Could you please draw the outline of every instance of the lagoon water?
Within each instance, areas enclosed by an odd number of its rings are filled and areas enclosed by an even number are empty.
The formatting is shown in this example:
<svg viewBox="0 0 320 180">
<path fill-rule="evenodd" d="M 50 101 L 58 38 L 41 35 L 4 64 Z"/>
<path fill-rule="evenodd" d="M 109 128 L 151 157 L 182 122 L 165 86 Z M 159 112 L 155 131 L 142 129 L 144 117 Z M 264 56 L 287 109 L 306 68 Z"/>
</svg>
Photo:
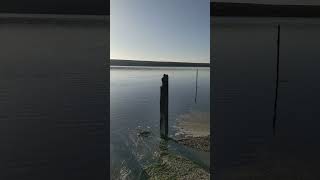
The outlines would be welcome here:
<svg viewBox="0 0 320 180">
<path fill-rule="evenodd" d="M 109 24 L 106 17 L 87 16 L 29 15 L 1 15 L 0 30 L 0 60 L 0 145 L 0 179 L 5 180 L 31 179 L 35 180 L 50 179 L 106 179 L 106 160 L 108 155 L 107 136 L 107 125 L 106 116 L 108 108 L 108 90 L 107 86 L 109 78 L 106 70 L 107 64 L 109 40 L 106 34 Z"/>
<path fill-rule="evenodd" d="M 142 169 L 152 161 L 152 158 L 157 151 L 159 147 L 160 96 L 161 79 L 164 73 L 169 75 L 169 136 L 175 137 L 176 131 L 176 121 L 180 116 L 194 112 L 210 113 L 210 73 L 209 68 L 198 68 L 198 80 L 197 99 L 195 103 L 196 89 L 196 68 L 157 67 L 125 67 L 113 66 L 110 71 L 110 139 L 111 175 L 113 179 L 134 179 L 143 177 L 143 173 Z M 168 148 L 177 152 L 191 159 L 197 161 L 208 169 L 209 163 L 209 153 L 201 153 L 172 144 Z M 146 138 L 141 138 L 136 135 L 139 129 L 151 131 L 151 135 Z"/>
<path fill-rule="evenodd" d="M 214 68 L 211 74 L 214 85 L 211 89 L 213 94 L 212 103 L 214 118 L 214 134 L 213 138 L 214 144 L 214 157 L 215 179 L 234 179 L 228 176 L 237 170 L 244 174 L 242 168 L 246 166 L 256 170 L 258 165 L 262 167 L 259 173 L 255 170 L 248 172 L 247 175 L 258 174 L 267 179 L 295 179 L 290 176 L 294 176 L 304 179 L 319 179 L 318 170 L 314 168 L 319 161 L 319 120 L 320 114 L 318 109 L 319 105 L 319 61 L 320 55 L 318 50 L 320 39 L 319 33 L 320 27 L 318 18 L 286 18 L 236 17 L 218 17 L 212 18 L 211 27 L 211 48 L 211 58 L 214 62 Z M 278 26 L 281 25 L 280 42 L 278 105 L 274 111 L 277 74 L 277 48 Z M 275 135 L 273 135 L 273 118 L 276 111 L 276 118 Z M 271 174 L 277 175 L 281 178 L 268 176 Z M 253 177 L 242 177 L 247 180 Z"/>
</svg>

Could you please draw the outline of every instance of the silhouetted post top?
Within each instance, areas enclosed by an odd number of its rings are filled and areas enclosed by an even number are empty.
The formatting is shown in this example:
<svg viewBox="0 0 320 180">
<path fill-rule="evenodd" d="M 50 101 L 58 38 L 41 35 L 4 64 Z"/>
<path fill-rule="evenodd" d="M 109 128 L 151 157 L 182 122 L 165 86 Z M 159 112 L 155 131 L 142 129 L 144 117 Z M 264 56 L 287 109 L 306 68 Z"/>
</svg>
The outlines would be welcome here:
<svg viewBox="0 0 320 180">
<path fill-rule="evenodd" d="M 166 74 L 164 74 L 162 78 L 162 83 L 165 84 L 166 83 L 167 85 L 168 81 L 168 75 Z"/>
</svg>

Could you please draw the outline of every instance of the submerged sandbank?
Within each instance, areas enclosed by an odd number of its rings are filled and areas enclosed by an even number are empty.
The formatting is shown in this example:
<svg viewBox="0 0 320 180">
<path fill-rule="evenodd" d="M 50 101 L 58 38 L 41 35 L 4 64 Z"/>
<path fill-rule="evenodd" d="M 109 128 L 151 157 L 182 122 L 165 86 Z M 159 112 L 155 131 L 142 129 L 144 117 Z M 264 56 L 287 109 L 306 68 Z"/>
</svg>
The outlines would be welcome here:
<svg viewBox="0 0 320 180">
<path fill-rule="evenodd" d="M 177 142 L 186 146 L 202 151 L 209 152 L 210 150 L 210 113 L 206 112 L 192 112 L 190 113 L 181 115 L 177 119 L 176 129 L 177 131 L 175 135 L 177 138 Z"/>
<path fill-rule="evenodd" d="M 149 166 L 145 169 L 146 174 L 148 174 L 150 180 L 163 179 L 172 179 L 195 180 L 193 179 L 206 180 L 210 178 L 210 177 L 209 173 L 193 162 L 192 161 L 185 158 L 184 157 L 173 154 L 168 153 L 168 154 L 162 156 L 159 160 L 159 161 Z"/>
<path fill-rule="evenodd" d="M 192 112 L 185 114 L 181 115 L 177 118 L 177 122 L 176 127 L 177 131 L 176 136 L 193 137 L 200 137 L 209 136 L 210 134 L 210 113 L 208 112 Z"/>
<path fill-rule="evenodd" d="M 168 142 L 164 140 L 160 142 L 160 152 L 159 152 L 155 162 L 144 168 L 144 172 L 146 173 L 150 180 L 163 179 L 172 179 L 191 180 L 195 179 L 204 180 L 210 179 L 210 175 L 209 172 L 204 169 L 196 163 L 191 160 L 176 153 L 168 150 Z"/>
<path fill-rule="evenodd" d="M 206 136 L 202 137 L 189 137 L 177 140 L 178 143 L 195 149 L 207 152 L 210 152 L 210 136 Z"/>
</svg>

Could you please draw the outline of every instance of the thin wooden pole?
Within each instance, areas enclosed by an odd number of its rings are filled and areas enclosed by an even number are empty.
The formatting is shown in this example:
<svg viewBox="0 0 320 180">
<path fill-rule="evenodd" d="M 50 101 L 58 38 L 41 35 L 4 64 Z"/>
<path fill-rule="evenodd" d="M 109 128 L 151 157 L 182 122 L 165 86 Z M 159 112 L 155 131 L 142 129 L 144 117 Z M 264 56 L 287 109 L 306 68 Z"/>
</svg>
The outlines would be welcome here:
<svg viewBox="0 0 320 180">
<path fill-rule="evenodd" d="M 169 87 L 168 80 L 168 75 L 166 74 L 164 74 L 162 78 L 162 85 L 160 88 L 160 137 L 164 139 L 167 139 L 168 137 L 168 85 Z"/>
<path fill-rule="evenodd" d="M 198 70 L 197 68 L 196 75 L 196 86 L 195 99 L 195 103 L 197 103 L 197 94 L 198 80 Z"/>
<path fill-rule="evenodd" d="M 273 135 L 275 135 L 276 131 L 276 127 L 277 111 L 278 94 L 279 78 L 279 71 L 280 55 L 280 25 L 278 25 L 278 29 L 277 44 L 277 56 L 276 73 L 276 80 L 275 97 L 274 108 L 273 125 Z"/>
</svg>

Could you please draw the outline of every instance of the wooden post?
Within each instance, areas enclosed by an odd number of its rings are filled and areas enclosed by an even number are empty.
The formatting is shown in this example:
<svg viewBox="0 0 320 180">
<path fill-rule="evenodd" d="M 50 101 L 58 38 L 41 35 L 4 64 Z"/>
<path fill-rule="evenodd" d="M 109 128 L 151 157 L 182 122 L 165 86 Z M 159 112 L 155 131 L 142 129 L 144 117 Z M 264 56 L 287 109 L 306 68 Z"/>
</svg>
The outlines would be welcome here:
<svg viewBox="0 0 320 180">
<path fill-rule="evenodd" d="M 198 70 L 197 68 L 196 75 L 196 86 L 195 99 L 195 103 L 197 103 L 197 94 L 198 80 Z"/>
<path fill-rule="evenodd" d="M 162 85 L 160 88 L 160 137 L 166 139 L 167 139 L 168 135 L 168 75 L 166 74 L 164 74 L 162 78 Z"/>
<path fill-rule="evenodd" d="M 277 111 L 278 95 L 279 78 L 279 71 L 280 55 L 280 25 L 278 25 L 277 43 L 277 53 L 276 70 L 276 80 L 275 97 L 274 108 L 273 125 L 273 135 L 275 136 L 276 131 L 276 127 Z"/>
</svg>

